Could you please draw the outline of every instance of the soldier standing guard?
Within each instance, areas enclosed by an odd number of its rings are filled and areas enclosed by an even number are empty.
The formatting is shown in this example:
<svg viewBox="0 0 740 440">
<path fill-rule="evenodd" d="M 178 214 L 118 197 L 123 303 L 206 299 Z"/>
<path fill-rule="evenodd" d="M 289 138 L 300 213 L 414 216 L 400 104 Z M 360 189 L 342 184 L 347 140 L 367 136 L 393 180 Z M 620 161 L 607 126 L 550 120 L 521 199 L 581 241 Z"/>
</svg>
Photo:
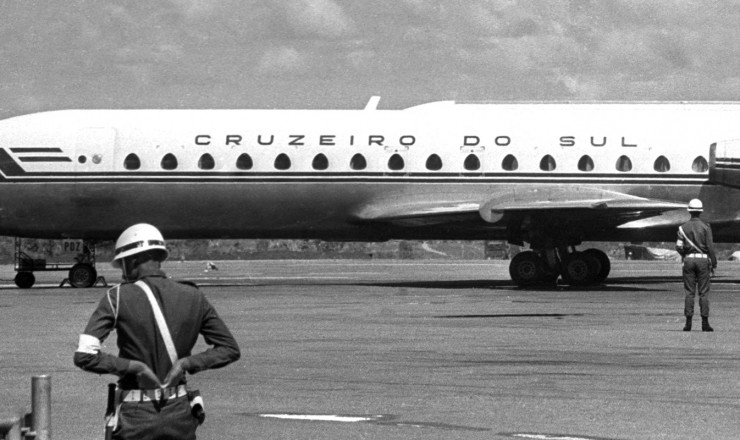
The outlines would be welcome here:
<svg viewBox="0 0 740 440">
<path fill-rule="evenodd" d="M 186 386 L 186 373 L 193 374 L 203 370 L 222 367 L 240 358 L 240 350 L 230 331 L 203 294 L 196 287 L 169 279 L 161 269 L 161 263 L 169 256 L 162 235 L 153 225 L 139 224 L 126 229 L 117 240 L 113 266 L 122 269 L 124 283 L 109 290 L 99 303 L 80 338 L 79 346 L 74 355 L 74 364 L 84 370 L 100 374 L 106 373 L 118 375 L 117 407 L 111 434 L 114 440 L 146 440 L 171 439 L 194 440 L 196 428 L 206 415 L 189 401 L 197 402 L 196 396 Z M 118 356 L 101 351 L 101 344 L 113 330 L 117 331 Z M 200 334 L 211 348 L 199 353 L 191 353 Z"/>
<path fill-rule="evenodd" d="M 700 216 L 703 211 L 703 205 L 700 199 L 694 199 L 689 202 L 687 209 L 692 218 L 679 228 L 676 249 L 683 258 L 683 278 L 685 293 L 685 306 L 684 313 L 687 321 L 682 331 L 690 331 L 692 327 L 692 320 L 694 312 L 694 302 L 696 292 L 698 288 L 700 309 L 702 320 L 702 331 L 714 331 L 708 322 L 709 310 L 709 301 L 708 296 L 711 285 L 711 275 L 717 265 L 711 228 L 708 224 L 701 220 Z"/>
</svg>

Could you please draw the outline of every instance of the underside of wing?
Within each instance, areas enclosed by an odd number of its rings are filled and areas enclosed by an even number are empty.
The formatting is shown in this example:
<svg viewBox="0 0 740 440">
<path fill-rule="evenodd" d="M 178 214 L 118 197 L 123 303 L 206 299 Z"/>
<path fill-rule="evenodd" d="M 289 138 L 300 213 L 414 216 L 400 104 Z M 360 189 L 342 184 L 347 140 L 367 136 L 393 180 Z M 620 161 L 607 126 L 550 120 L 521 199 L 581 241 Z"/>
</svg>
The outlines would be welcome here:
<svg viewBox="0 0 740 440">
<path fill-rule="evenodd" d="M 684 208 L 685 204 L 634 196 L 618 192 L 568 186 L 554 186 L 549 188 L 531 188 L 524 190 L 513 190 L 506 194 L 495 196 L 481 205 L 480 215 L 486 222 L 495 223 L 504 219 L 507 215 L 522 214 L 541 216 L 571 217 L 573 221 L 591 222 L 598 219 L 605 220 L 611 227 L 640 219 L 657 216 L 665 212 Z"/>
<path fill-rule="evenodd" d="M 570 186 L 551 186 L 553 187 L 509 190 L 492 195 L 484 200 L 470 200 L 466 194 L 447 194 L 438 197 L 434 194 L 406 195 L 378 200 L 358 208 L 354 216 L 355 221 L 363 223 L 382 223 L 405 227 L 420 227 L 459 222 L 478 222 L 483 228 L 487 225 L 504 225 L 515 221 L 520 222 L 523 217 L 535 217 L 548 224 L 547 219 L 566 219 L 570 222 L 581 223 L 589 227 L 612 228 L 631 222 L 657 216 L 669 211 L 682 209 L 686 206 L 681 203 L 639 197 L 617 192 Z M 670 222 L 679 221 L 677 217 Z M 680 219 L 686 214 L 681 212 Z"/>
</svg>

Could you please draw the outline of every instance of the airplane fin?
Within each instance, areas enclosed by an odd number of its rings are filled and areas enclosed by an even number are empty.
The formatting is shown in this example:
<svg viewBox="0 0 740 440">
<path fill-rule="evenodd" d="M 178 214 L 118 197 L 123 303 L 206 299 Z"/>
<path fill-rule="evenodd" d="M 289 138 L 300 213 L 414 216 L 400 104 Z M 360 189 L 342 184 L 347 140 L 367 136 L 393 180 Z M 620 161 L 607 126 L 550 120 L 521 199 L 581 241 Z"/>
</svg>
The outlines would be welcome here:
<svg viewBox="0 0 740 440">
<path fill-rule="evenodd" d="M 381 98 L 380 96 L 372 96 L 369 100 L 364 109 L 365 110 L 377 110 L 377 107 Z"/>
</svg>

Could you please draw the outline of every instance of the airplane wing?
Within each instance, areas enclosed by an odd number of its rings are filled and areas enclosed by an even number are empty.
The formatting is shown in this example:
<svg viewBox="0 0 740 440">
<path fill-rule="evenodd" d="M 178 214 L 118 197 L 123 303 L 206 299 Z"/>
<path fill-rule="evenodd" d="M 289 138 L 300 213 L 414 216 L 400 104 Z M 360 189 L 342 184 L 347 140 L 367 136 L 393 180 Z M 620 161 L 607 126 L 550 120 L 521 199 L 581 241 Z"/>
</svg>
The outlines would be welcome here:
<svg viewBox="0 0 740 440">
<path fill-rule="evenodd" d="M 446 195 L 436 200 L 434 194 L 426 194 L 424 198 L 399 196 L 391 199 L 377 200 L 361 208 L 355 215 L 356 220 L 362 222 L 393 224 L 399 226 L 429 226 L 452 222 L 478 219 L 490 224 L 506 221 L 506 216 L 518 214 L 566 216 L 576 221 L 590 222 L 599 219 L 606 219 L 611 227 L 633 221 L 659 215 L 665 212 L 685 208 L 685 204 L 633 196 L 619 192 L 559 186 L 554 186 L 546 188 L 515 189 L 497 194 L 484 201 L 465 200 L 464 195 Z"/>
</svg>

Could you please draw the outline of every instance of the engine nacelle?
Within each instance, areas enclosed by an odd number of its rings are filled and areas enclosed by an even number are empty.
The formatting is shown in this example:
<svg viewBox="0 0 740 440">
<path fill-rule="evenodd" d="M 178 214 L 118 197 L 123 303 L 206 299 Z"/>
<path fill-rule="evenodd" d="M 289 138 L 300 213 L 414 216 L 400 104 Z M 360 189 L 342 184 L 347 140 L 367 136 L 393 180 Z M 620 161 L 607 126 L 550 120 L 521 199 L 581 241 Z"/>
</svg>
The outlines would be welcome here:
<svg viewBox="0 0 740 440">
<path fill-rule="evenodd" d="M 740 139 L 716 142 L 710 146 L 709 169 L 709 180 L 714 183 L 720 184 L 726 186 L 740 188 Z"/>
</svg>

